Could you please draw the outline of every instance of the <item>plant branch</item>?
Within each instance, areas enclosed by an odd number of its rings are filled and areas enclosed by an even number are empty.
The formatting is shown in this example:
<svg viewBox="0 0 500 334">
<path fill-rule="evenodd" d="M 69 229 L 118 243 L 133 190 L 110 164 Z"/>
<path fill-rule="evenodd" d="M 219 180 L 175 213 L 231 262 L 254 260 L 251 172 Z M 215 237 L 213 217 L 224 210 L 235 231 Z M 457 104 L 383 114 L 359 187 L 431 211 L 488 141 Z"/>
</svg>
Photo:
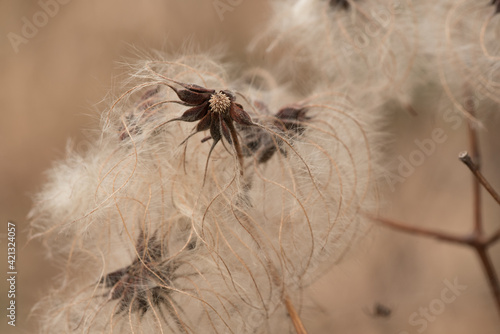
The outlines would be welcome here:
<svg viewBox="0 0 500 334">
<path fill-rule="evenodd" d="M 391 228 L 411 234 L 424 236 L 429 237 L 436 239 L 454 243 L 465 244 L 469 244 L 471 239 L 469 236 L 465 237 L 448 234 L 443 232 L 430 230 L 414 226 L 409 225 L 382 217 L 368 216 L 373 220 Z"/>
<path fill-rule="evenodd" d="M 489 246 L 493 245 L 499 238 L 498 232 L 488 239 L 483 238 L 483 233 L 481 195 L 481 184 L 485 187 L 493 198 L 500 204 L 500 200 L 498 200 L 498 195 L 480 172 L 481 168 L 481 159 L 477 129 L 471 120 L 468 120 L 468 129 L 469 137 L 470 155 L 466 152 L 459 155 L 460 160 L 467 165 L 475 177 L 473 180 L 473 197 L 474 219 L 474 237 L 470 245 L 475 249 L 479 256 L 489 282 L 489 284 L 496 302 L 497 310 L 500 316 L 500 284 L 498 278 L 487 251 Z M 474 101 L 468 87 L 466 87 L 466 96 L 465 107 L 471 116 L 475 117 L 476 111 Z"/>
<path fill-rule="evenodd" d="M 371 219 L 393 229 L 415 235 L 419 235 L 453 243 L 457 243 L 471 247 L 476 251 L 479 256 L 489 282 L 497 307 L 498 312 L 500 316 L 500 285 L 499 280 L 487 251 L 490 246 L 500 239 L 500 229 L 490 237 L 486 238 L 476 234 L 462 236 L 452 235 L 447 233 L 420 228 L 421 227 L 412 226 L 385 218 L 368 215 Z"/>
<path fill-rule="evenodd" d="M 283 288 L 283 300 L 288 314 L 291 320 L 297 334 L 309 334 L 305 328 L 300 317 L 293 304 L 285 288 Z M 245 215 L 238 215 L 239 219 L 246 224 L 243 225 L 248 231 L 249 234 L 254 238 L 258 245 L 262 244 L 260 235 L 253 224 L 247 219 Z M 269 259 L 270 258 L 263 249 L 259 250 L 264 251 L 266 259 L 267 266 L 270 272 L 272 280 L 277 286 L 283 285 L 283 280 L 279 274 L 277 269 Z M 235 216 L 238 212 L 234 212 Z"/>
<path fill-rule="evenodd" d="M 482 235 L 483 233 L 482 217 L 481 208 L 481 196 L 480 185 L 478 179 L 474 177 L 473 182 L 473 199 L 474 221 L 474 233 L 478 235 Z M 471 120 L 468 120 L 468 129 L 470 153 L 478 171 L 480 170 L 481 163 L 479 145 L 477 130 L 475 126 Z M 474 102 L 470 94 L 467 94 L 465 105 L 466 110 L 470 113 L 471 116 L 475 117 L 475 107 Z"/>
<path fill-rule="evenodd" d="M 498 277 L 496 273 L 490 257 L 487 252 L 486 246 L 480 248 L 476 248 L 478 254 L 480 258 L 488 280 L 491 289 L 496 303 L 497 310 L 500 317 L 500 285 Z"/>
<path fill-rule="evenodd" d="M 468 152 L 464 151 L 459 154 L 459 158 L 470 170 L 474 175 L 479 182 L 488 192 L 496 202 L 500 205 L 500 196 L 491 185 L 481 172 L 478 165 L 473 161 Z"/>
<path fill-rule="evenodd" d="M 284 298 L 285 306 L 293 324 L 297 334 L 307 334 L 307 332 L 299 316 L 288 295 L 285 294 Z"/>
</svg>

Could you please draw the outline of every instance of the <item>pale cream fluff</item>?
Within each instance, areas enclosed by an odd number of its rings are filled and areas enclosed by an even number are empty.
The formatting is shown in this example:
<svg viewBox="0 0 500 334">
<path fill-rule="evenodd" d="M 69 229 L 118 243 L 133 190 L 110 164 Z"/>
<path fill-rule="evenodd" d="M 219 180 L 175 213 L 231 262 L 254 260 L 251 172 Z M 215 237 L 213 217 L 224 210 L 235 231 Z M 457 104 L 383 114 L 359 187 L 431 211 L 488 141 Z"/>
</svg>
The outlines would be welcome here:
<svg viewBox="0 0 500 334">
<path fill-rule="evenodd" d="M 280 85 L 268 90 L 258 89 L 243 80 L 231 81 L 231 68 L 204 56 L 186 56 L 174 61 L 163 60 L 144 62 L 131 80 L 135 86 L 119 99 L 103 117 L 101 135 L 92 141 L 85 153 L 68 150 L 68 156 L 49 172 L 49 182 L 38 195 L 32 212 L 34 233 L 45 238 L 52 255 L 65 267 L 60 286 L 39 304 L 37 311 L 43 319 L 41 332 L 126 332 L 251 333 L 290 326 L 284 304 L 285 295 L 300 306 L 302 289 L 319 277 L 324 270 L 340 259 L 356 237 L 363 232 L 361 211 L 373 208 L 373 175 L 377 169 L 373 159 L 370 117 L 343 94 L 325 90 L 316 92 L 305 99 L 297 99 Z M 226 140 L 215 147 L 206 165 L 212 141 L 200 142 L 209 133 L 195 135 L 180 145 L 191 133 L 197 122 L 166 122 L 181 115 L 188 107 L 170 102 L 179 99 L 168 85 L 177 85 L 171 80 L 199 85 L 224 95 L 220 90 L 230 90 L 256 125 L 250 129 L 236 125 L 245 157 L 241 171 L 231 143 Z M 299 109 L 304 110 L 299 119 L 287 118 Z M 280 109 L 284 118 L 276 118 Z M 264 161 L 264 152 L 272 156 Z"/>
</svg>

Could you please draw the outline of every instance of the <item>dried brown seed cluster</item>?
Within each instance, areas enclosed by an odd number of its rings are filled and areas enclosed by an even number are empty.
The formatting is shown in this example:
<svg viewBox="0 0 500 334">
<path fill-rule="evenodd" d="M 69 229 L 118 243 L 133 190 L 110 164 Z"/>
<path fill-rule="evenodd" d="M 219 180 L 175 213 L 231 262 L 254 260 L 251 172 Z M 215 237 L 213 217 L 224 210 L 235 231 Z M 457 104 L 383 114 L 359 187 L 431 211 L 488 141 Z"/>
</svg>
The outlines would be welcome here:
<svg viewBox="0 0 500 334">
<path fill-rule="evenodd" d="M 166 309 L 173 318 L 177 324 L 179 322 L 173 308 L 173 302 L 170 297 L 171 291 L 170 287 L 175 278 L 175 271 L 181 266 L 172 261 L 163 262 L 163 250 L 161 242 L 156 235 L 148 237 L 141 233 L 138 238 L 136 245 L 136 249 L 138 256 L 129 266 L 119 269 L 108 274 L 101 279 L 100 283 L 110 289 L 109 296 L 109 301 L 118 300 L 117 314 L 125 313 L 129 311 L 138 312 L 142 318 L 153 306 L 162 313 L 162 307 Z"/>
<path fill-rule="evenodd" d="M 305 123 L 311 119 L 306 114 L 308 109 L 297 104 L 295 105 L 289 105 L 282 108 L 273 116 L 272 129 L 276 130 L 278 135 L 275 135 L 261 128 L 248 128 L 243 130 L 244 136 L 243 144 L 245 156 L 255 156 L 258 164 L 264 163 L 271 159 L 278 149 L 282 155 L 286 156 L 286 152 L 283 141 L 280 137 L 281 135 L 287 138 L 292 138 L 303 133 L 305 129 Z M 255 105 L 262 110 L 269 110 L 261 101 Z"/>
<path fill-rule="evenodd" d="M 183 143 L 188 140 L 191 136 L 201 131 L 210 130 L 210 137 L 205 138 L 201 141 L 212 139 L 213 143 L 208 156 L 210 156 L 216 144 L 224 137 L 230 145 L 234 146 L 241 168 L 241 172 L 243 169 L 243 156 L 240 144 L 234 123 L 246 127 L 256 125 L 250 117 L 241 104 L 235 103 L 236 97 L 228 90 L 217 91 L 209 89 L 193 84 L 189 84 L 174 82 L 185 89 L 178 89 L 169 85 L 175 92 L 180 99 L 179 103 L 191 107 L 179 117 L 171 120 L 168 122 L 177 121 L 193 122 L 199 121 L 195 129 L 195 132 L 183 141 Z"/>
<path fill-rule="evenodd" d="M 275 116 L 276 118 L 275 125 L 285 131 L 290 131 L 295 134 L 302 134 L 305 129 L 304 124 L 311 119 L 306 114 L 309 109 L 297 104 L 286 106 L 280 109 Z"/>
<path fill-rule="evenodd" d="M 209 130 L 210 136 L 203 138 L 202 142 L 212 139 L 213 143 L 209 152 L 207 162 L 216 144 L 224 138 L 235 150 L 243 172 L 243 157 L 255 156 L 258 164 L 266 163 L 278 150 L 286 157 L 286 151 L 282 137 L 290 139 L 303 133 L 305 125 L 311 118 L 306 116 L 308 109 L 297 104 L 285 106 L 269 119 L 262 124 L 254 123 L 249 115 L 241 104 L 235 102 L 236 98 L 230 90 L 218 90 L 210 89 L 194 84 L 188 84 L 170 80 L 181 87 L 181 89 L 168 85 L 176 94 L 180 100 L 174 102 L 190 107 L 179 117 L 170 120 L 166 123 L 175 121 L 198 122 L 193 133 L 180 143 L 183 144 L 196 133 Z M 145 92 L 135 107 L 133 115 L 127 116 L 127 130 L 122 126 L 120 130 L 120 139 L 124 141 L 131 134 L 141 133 L 140 122 L 146 121 L 163 102 L 159 97 L 159 86 Z M 254 101 L 254 106 L 265 114 L 270 115 L 267 105 L 260 101 Z M 265 130 L 266 126 L 271 131 Z"/>
<path fill-rule="evenodd" d="M 330 0 L 330 5 L 335 8 L 339 8 L 339 7 L 345 10 L 347 10 L 351 7 L 350 6 L 349 0 Z"/>
</svg>

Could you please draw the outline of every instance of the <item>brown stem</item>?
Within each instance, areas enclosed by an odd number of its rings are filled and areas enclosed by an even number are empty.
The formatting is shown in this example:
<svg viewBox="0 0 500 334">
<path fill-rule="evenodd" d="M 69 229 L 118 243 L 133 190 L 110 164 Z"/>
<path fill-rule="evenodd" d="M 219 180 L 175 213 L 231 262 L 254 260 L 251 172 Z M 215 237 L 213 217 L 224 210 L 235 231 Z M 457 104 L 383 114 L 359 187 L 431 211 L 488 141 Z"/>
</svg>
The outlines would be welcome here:
<svg viewBox="0 0 500 334">
<path fill-rule="evenodd" d="M 470 170 L 474 175 L 479 182 L 488 192 L 496 202 L 500 205 L 500 196 L 494 189 L 488 181 L 481 172 L 478 165 L 473 161 L 468 152 L 464 151 L 459 154 L 459 158 Z"/>
<path fill-rule="evenodd" d="M 467 165 L 475 177 L 473 181 L 474 211 L 474 243 L 470 245 L 475 249 L 479 256 L 486 274 L 488 278 L 491 289 L 496 302 L 497 310 L 500 316 L 500 285 L 494 268 L 487 252 L 487 247 L 491 245 L 499 238 L 496 234 L 489 240 L 484 241 L 483 234 L 483 229 L 481 211 L 481 184 L 485 187 L 495 200 L 500 204 L 498 196 L 491 186 L 483 176 L 480 171 L 481 167 L 481 160 L 478 135 L 476 127 L 470 119 L 468 125 L 470 149 L 470 155 L 466 152 L 459 155 L 460 160 Z M 470 115 L 475 117 L 475 104 L 469 91 L 469 87 L 466 87 L 466 97 L 465 106 Z"/>
<path fill-rule="evenodd" d="M 292 322 L 297 333 L 298 334 L 307 334 L 307 332 L 300 318 L 291 301 L 288 295 L 285 294 L 284 299 L 285 305 Z"/>
<path fill-rule="evenodd" d="M 283 281 L 276 268 L 270 260 L 270 258 L 264 249 L 259 246 L 262 244 L 260 237 L 257 231 L 250 221 L 247 220 L 244 215 L 238 217 L 247 223 L 244 226 L 247 230 L 250 235 L 254 238 L 260 250 L 264 252 L 268 269 L 269 269 L 271 277 L 274 283 L 278 286 L 283 285 Z M 306 334 L 308 333 L 303 324 L 298 313 L 292 303 L 288 295 L 285 287 L 283 287 L 283 299 L 289 316 L 295 329 L 297 334 Z"/>
<path fill-rule="evenodd" d="M 489 238 L 483 237 L 483 231 L 481 209 L 481 185 L 488 191 L 498 204 L 500 204 L 500 197 L 482 174 L 480 171 L 480 155 L 477 132 L 471 120 L 468 125 L 470 148 L 470 155 L 466 152 L 460 153 L 459 158 L 471 171 L 475 177 L 473 183 L 474 230 L 472 235 L 468 236 L 457 236 L 441 232 L 424 229 L 419 227 L 411 226 L 402 223 L 379 217 L 368 216 L 371 218 L 391 228 L 412 234 L 424 236 L 459 244 L 466 245 L 473 248 L 479 256 L 490 286 L 497 308 L 498 312 L 500 316 L 500 283 L 494 267 L 487 252 L 489 247 L 500 240 L 500 229 Z M 467 99 L 465 105 L 467 110 L 473 118 L 475 114 L 474 104 L 472 99 Z"/>
<path fill-rule="evenodd" d="M 474 233 L 480 236 L 483 234 L 482 218 L 481 207 L 481 196 L 480 185 L 478 179 L 474 177 L 473 184 L 473 199 L 474 221 Z M 479 141 L 476 127 L 471 120 L 468 120 L 468 128 L 470 152 L 472 159 L 476 162 L 477 170 L 480 170 L 481 162 L 480 158 Z M 471 94 L 470 93 L 468 88 L 466 88 L 466 96 L 465 107 L 472 117 L 475 117 L 475 105 Z"/>
<path fill-rule="evenodd" d="M 493 234 L 490 238 L 486 239 L 479 235 L 475 234 L 471 236 L 457 236 L 437 231 L 428 230 L 394 221 L 385 218 L 369 216 L 370 218 L 391 228 L 415 235 L 420 235 L 459 244 L 470 246 L 476 251 L 480 258 L 497 306 L 499 314 L 500 316 L 500 284 L 493 265 L 487 251 L 488 248 L 500 239 L 500 230 Z"/>
<path fill-rule="evenodd" d="M 496 273 L 493 265 L 485 247 L 477 247 L 476 250 L 480 258 L 487 277 L 496 303 L 497 310 L 500 317 L 500 284 Z"/>
<path fill-rule="evenodd" d="M 442 232 L 429 230 L 414 226 L 411 226 L 395 221 L 380 217 L 368 216 L 372 219 L 382 224 L 397 230 L 412 234 L 425 236 L 454 243 L 465 244 L 470 244 L 470 237 L 457 236 L 449 234 Z"/>
</svg>

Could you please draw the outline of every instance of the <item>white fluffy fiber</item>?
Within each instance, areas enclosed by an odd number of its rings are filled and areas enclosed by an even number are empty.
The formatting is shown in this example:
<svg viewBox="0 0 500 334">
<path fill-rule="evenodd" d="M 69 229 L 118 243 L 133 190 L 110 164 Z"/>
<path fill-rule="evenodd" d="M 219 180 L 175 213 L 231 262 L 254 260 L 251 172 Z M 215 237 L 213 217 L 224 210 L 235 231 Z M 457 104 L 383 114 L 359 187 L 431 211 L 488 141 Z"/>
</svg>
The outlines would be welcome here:
<svg viewBox="0 0 500 334">
<path fill-rule="evenodd" d="M 462 1 L 443 1 L 438 4 L 430 1 L 423 1 L 417 5 L 422 15 L 426 13 L 433 18 L 422 25 L 423 37 L 422 50 L 427 56 L 429 73 L 433 73 L 444 90 L 447 97 L 459 111 L 470 118 L 470 109 L 465 105 L 464 100 L 472 100 L 479 111 L 490 109 L 491 103 L 498 104 L 500 100 L 499 70 L 500 50 L 498 43 L 500 35 L 500 16 L 494 12 L 496 8 L 488 1 L 483 1 L 461 0 Z"/>
<path fill-rule="evenodd" d="M 273 2 L 274 15 L 269 24 L 253 41 L 248 48 L 250 53 L 278 65 L 276 72 L 292 75 L 301 89 L 305 90 L 313 88 L 318 85 L 332 87 L 338 90 L 347 89 L 351 98 L 362 98 L 368 100 L 379 99 L 379 95 L 388 93 L 400 94 L 410 75 L 418 52 L 418 33 L 416 16 L 412 1 L 373 0 L 369 1 L 348 1 L 350 8 L 346 10 L 341 6 L 335 6 L 324 0 L 282 0 Z"/>
<path fill-rule="evenodd" d="M 500 15 L 494 13 L 499 6 L 488 0 L 475 1 L 471 0 L 418 1 L 404 0 L 352 0 L 340 1 L 318 0 L 272 0 L 273 15 L 268 24 L 248 47 L 250 59 L 260 59 L 259 64 L 271 64 L 281 81 L 291 83 L 298 91 L 309 93 L 318 86 L 327 87 L 346 92 L 351 98 L 363 105 L 375 106 L 374 110 L 392 100 L 399 101 L 403 107 L 409 107 L 420 86 L 438 85 L 438 94 L 444 95 L 457 111 L 469 119 L 474 118 L 463 104 L 468 99 L 473 99 L 478 110 L 492 110 L 491 105 L 499 102 L 499 72 L 498 67 L 499 53 Z M 347 8 L 338 3 L 348 3 Z"/>
<path fill-rule="evenodd" d="M 41 331 L 49 333 L 86 332 L 109 332 L 250 333 L 279 331 L 292 328 L 284 304 L 285 298 L 291 298 L 300 309 L 302 289 L 320 275 L 323 270 L 340 259 L 355 237 L 362 232 L 360 211 L 373 207 L 372 176 L 374 168 L 371 157 L 369 118 L 363 110 L 356 110 L 352 102 L 342 94 L 326 90 L 316 92 L 305 99 L 299 100 L 282 87 L 259 89 L 243 80 L 230 81 L 231 74 L 215 61 L 203 56 L 188 56 L 172 61 L 152 61 L 143 63 L 131 80 L 133 87 L 122 96 L 103 117 L 101 136 L 94 139 L 84 153 L 68 148 L 67 157 L 54 165 L 32 211 L 33 233 L 44 238 L 53 257 L 64 269 L 59 287 L 40 303 L 37 312 L 43 320 Z M 181 145 L 196 123 L 165 122 L 182 114 L 188 107 L 164 101 L 179 100 L 167 84 L 174 85 L 169 79 L 216 89 L 229 89 L 237 93 L 237 100 L 262 128 L 256 129 L 258 134 L 281 145 L 269 161 L 260 165 L 256 157 L 246 156 L 241 177 L 238 162 L 229 143 L 218 143 L 210 157 L 205 180 L 204 173 L 211 142 L 199 142 L 206 134 L 197 134 Z M 145 240 L 160 239 L 162 260 L 143 264 L 170 277 L 168 282 L 159 282 L 153 275 L 141 281 L 124 281 L 111 288 L 99 283 L 109 274 L 132 264 L 135 259 L 146 259 L 137 241 L 142 233 Z M 274 114 L 285 105 L 299 105 L 308 109 L 305 131 L 288 136 L 273 126 Z M 120 311 L 121 298 L 135 298 L 155 287 L 165 289 L 168 302 L 159 306 L 149 296 L 147 310 L 142 316 L 130 302 Z M 260 83 L 273 76 L 260 71 Z M 122 286 L 137 294 L 120 290 Z M 239 129 L 243 141 L 245 130 Z"/>
</svg>

